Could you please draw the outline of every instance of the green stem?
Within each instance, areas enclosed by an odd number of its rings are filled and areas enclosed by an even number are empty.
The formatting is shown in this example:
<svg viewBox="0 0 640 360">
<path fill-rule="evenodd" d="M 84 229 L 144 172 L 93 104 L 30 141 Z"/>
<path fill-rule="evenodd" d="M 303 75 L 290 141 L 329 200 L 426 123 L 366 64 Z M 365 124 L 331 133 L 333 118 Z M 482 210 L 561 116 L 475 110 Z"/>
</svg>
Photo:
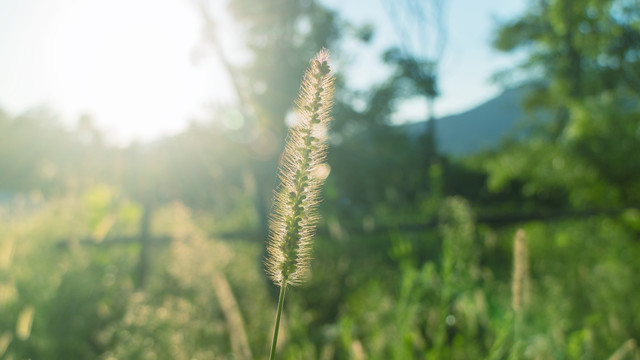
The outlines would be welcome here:
<svg viewBox="0 0 640 360">
<path fill-rule="evenodd" d="M 275 354 L 278 335 L 281 315 L 285 296 L 286 286 L 286 279 L 282 283 L 279 295 L 278 305 L 274 330 L 273 339 L 269 360 L 273 360 L 275 358 Z"/>
<path fill-rule="evenodd" d="M 514 324 L 513 328 L 514 336 L 514 343 L 512 356 L 511 358 L 517 359 L 521 358 L 522 353 L 521 350 L 521 327 L 522 319 L 521 310 L 517 310 L 519 311 L 514 311 Z"/>
</svg>

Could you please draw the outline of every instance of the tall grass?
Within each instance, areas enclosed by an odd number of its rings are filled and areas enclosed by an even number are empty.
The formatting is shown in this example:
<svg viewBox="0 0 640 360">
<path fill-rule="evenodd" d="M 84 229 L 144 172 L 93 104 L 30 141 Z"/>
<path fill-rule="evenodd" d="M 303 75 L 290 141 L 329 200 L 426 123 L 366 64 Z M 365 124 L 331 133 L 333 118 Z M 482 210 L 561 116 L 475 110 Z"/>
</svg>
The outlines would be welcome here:
<svg viewBox="0 0 640 360">
<path fill-rule="evenodd" d="M 290 130 L 285 149 L 280 160 L 279 176 L 281 180 L 276 192 L 270 227 L 270 240 L 268 246 L 267 272 L 276 285 L 280 287 L 280 291 L 271 350 L 270 359 L 274 359 L 282 310 L 287 286 L 297 284 L 304 280 L 309 271 L 310 247 L 314 232 L 317 218 L 315 210 L 319 200 L 319 189 L 326 177 L 324 161 L 326 153 L 326 139 L 332 104 L 334 80 L 329 65 L 329 52 L 323 48 L 311 61 L 310 66 L 305 73 L 296 104 L 297 122 Z"/>
<path fill-rule="evenodd" d="M 512 294 L 512 307 L 514 315 L 513 323 L 514 345 L 512 353 L 517 357 L 522 353 L 523 343 L 522 327 L 524 326 L 524 320 L 523 315 L 529 301 L 530 292 L 529 287 L 529 267 L 528 250 L 526 242 L 526 234 L 523 229 L 519 229 L 516 233 L 514 238 L 513 255 Z"/>
</svg>

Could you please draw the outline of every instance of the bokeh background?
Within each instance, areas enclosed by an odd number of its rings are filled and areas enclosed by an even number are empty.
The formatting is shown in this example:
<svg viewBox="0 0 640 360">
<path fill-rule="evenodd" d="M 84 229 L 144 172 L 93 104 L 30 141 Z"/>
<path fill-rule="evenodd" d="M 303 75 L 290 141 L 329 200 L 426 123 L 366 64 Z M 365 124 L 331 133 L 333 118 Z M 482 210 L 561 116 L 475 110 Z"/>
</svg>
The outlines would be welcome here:
<svg viewBox="0 0 640 360">
<path fill-rule="evenodd" d="M 640 6 L 637 0 L 520 0 L 516 1 L 424 0 L 239 0 L 87 1 L 1 0 L 0 9 L 0 359 L 249 359 L 266 357 L 270 343 L 278 290 L 266 277 L 263 264 L 273 190 L 277 183 L 277 163 L 289 126 L 295 122 L 294 100 L 309 59 L 323 46 L 331 51 L 337 86 L 325 184 L 309 282 L 288 291 L 278 350 L 281 359 L 640 359 Z"/>
</svg>

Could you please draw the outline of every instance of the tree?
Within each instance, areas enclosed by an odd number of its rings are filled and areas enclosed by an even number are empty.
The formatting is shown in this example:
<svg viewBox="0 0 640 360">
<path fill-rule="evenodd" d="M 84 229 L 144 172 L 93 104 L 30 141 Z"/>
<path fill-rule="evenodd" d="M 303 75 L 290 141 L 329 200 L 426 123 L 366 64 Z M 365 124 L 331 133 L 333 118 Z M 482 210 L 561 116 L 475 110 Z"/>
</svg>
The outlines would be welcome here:
<svg viewBox="0 0 640 360">
<path fill-rule="evenodd" d="M 243 29 L 243 41 L 252 58 L 250 62 L 243 64 L 233 63 L 224 51 L 217 30 L 215 20 L 208 10 L 208 1 L 198 2 L 207 30 L 207 41 L 212 45 L 231 78 L 238 100 L 238 109 L 247 120 L 245 126 L 250 127 L 249 132 L 253 134 L 249 144 L 251 163 L 250 167 L 256 187 L 255 203 L 259 221 L 260 232 L 267 236 L 269 201 L 272 195 L 271 190 L 276 180 L 277 157 L 283 147 L 286 130 L 285 120 L 292 109 L 299 82 L 309 58 L 323 47 L 329 47 L 339 36 L 339 22 L 335 14 L 314 1 L 288 0 L 275 4 L 254 0 L 234 0 L 229 2 L 229 9 L 238 23 L 238 28 Z"/>
<path fill-rule="evenodd" d="M 640 140 L 639 135 L 640 95 L 638 84 L 640 69 L 640 9 L 635 1 L 617 0 L 596 1 L 582 0 L 541 0 L 531 2 L 528 11 L 520 18 L 502 25 L 493 43 L 497 49 L 508 52 L 522 50 L 529 56 L 519 69 L 532 89 L 525 103 L 533 118 L 538 118 L 535 135 L 522 144 L 513 144 L 486 163 L 490 174 L 489 183 L 494 190 L 500 190 L 514 180 L 523 182 L 522 190 L 530 197 L 566 197 L 574 207 L 617 207 L 637 203 L 640 199 L 636 184 L 640 178 L 635 166 L 623 160 L 622 153 L 634 153 Z"/>
</svg>

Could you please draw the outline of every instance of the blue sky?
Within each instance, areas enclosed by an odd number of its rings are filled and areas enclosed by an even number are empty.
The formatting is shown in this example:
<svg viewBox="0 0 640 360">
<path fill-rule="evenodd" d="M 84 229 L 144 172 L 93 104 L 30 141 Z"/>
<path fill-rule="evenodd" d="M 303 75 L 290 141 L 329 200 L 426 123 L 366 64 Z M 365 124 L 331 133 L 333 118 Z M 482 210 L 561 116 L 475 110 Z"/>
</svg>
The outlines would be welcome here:
<svg viewBox="0 0 640 360">
<path fill-rule="evenodd" d="M 491 40 L 499 22 L 511 19 L 526 11 L 526 0 L 444 0 L 446 35 L 445 47 L 439 68 L 439 89 L 441 94 L 436 103 L 436 116 L 444 116 L 465 111 L 497 95 L 501 90 L 499 85 L 492 83 L 491 76 L 499 70 L 512 67 L 519 61 L 518 56 L 498 53 L 491 48 Z M 376 54 L 391 46 L 402 43 L 386 11 L 385 3 L 392 3 L 394 0 L 324 0 L 325 3 L 356 24 L 372 23 L 377 27 L 372 49 L 353 59 L 356 63 L 351 69 L 351 83 L 364 87 L 375 81 L 381 81 L 384 77 L 382 73 L 377 79 L 371 70 L 379 62 Z M 426 116 L 426 105 L 423 100 L 409 102 L 399 109 L 397 116 L 399 121 L 423 120 Z M 414 39 L 429 39 L 424 36 L 415 36 Z"/>
<path fill-rule="evenodd" d="M 90 113 L 112 142 L 124 144 L 134 140 L 148 140 L 182 130 L 189 120 L 202 118 L 211 104 L 233 102 L 227 78 L 209 49 L 200 43 L 201 24 L 191 2 L 187 0 L 0 0 L 0 107 L 11 113 L 19 113 L 34 107 L 44 105 L 54 110 L 64 122 L 71 125 L 84 113 Z M 513 66 L 516 58 L 496 53 L 490 49 L 490 40 L 496 24 L 494 20 L 512 18 L 524 10 L 525 0 L 446 0 L 447 41 L 440 68 L 440 88 L 442 95 L 436 102 L 436 115 L 441 116 L 466 110 L 496 95 L 500 89 L 489 81 L 495 70 Z M 398 43 L 399 39 L 385 11 L 384 0 L 322 0 L 330 7 L 335 9 L 355 24 L 371 23 L 377 28 L 371 49 L 359 48 L 348 71 L 350 83 L 363 88 L 383 79 L 385 70 L 378 65 L 378 52 Z M 408 101 L 395 116 L 398 121 L 417 120 L 424 118 L 423 100 Z M 213 0 L 212 12 L 222 14 L 223 2 Z M 227 31 L 227 41 L 234 42 L 232 31 Z"/>
</svg>

